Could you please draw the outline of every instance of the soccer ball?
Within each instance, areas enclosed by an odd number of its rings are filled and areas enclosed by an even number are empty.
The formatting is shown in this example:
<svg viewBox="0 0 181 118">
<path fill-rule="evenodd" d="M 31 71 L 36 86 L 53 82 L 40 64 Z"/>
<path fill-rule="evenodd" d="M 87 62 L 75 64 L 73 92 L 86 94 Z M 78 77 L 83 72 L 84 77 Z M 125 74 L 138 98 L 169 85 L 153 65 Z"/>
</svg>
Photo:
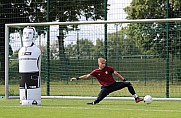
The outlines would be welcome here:
<svg viewBox="0 0 181 118">
<path fill-rule="evenodd" d="M 152 97 L 150 95 L 146 95 L 144 98 L 144 103 L 148 104 L 152 103 Z"/>
</svg>

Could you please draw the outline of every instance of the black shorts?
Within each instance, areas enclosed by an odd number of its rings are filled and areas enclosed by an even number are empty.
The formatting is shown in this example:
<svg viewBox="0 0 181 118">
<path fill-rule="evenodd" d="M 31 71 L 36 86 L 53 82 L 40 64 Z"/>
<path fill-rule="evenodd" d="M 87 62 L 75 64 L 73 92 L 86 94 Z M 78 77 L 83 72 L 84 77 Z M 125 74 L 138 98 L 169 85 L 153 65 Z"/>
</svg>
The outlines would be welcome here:
<svg viewBox="0 0 181 118">
<path fill-rule="evenodd" d="M 31 73 L 20 73 L 20 88 L 23 88 L 21 89 L 25 88 L 25 83 L 28 89 L 29 89 L 33 88 L 31 89 L 35 88 L 39 88 L 40 86 L 39 72 L 35 72 Z"/>
</svg>

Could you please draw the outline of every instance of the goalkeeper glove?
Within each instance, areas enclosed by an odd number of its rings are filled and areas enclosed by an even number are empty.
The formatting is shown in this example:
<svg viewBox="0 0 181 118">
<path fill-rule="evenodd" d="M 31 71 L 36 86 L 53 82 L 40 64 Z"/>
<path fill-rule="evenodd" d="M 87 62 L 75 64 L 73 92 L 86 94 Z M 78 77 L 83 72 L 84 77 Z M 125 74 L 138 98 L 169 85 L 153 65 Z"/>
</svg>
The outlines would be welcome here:
<svg viewBox="0 0 181 118">
<path fill-rule="evenodd" d="M 81 78 L 78 77 L 76 78 L 71 78 L 70 81 L 79 80 Z"/>
</svg>

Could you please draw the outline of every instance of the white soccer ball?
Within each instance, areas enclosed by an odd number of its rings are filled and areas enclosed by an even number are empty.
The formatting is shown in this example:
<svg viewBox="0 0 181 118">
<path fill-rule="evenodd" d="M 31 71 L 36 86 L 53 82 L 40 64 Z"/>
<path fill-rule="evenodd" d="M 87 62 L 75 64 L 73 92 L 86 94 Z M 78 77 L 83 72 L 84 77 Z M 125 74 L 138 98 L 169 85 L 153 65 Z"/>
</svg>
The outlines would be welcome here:
<svg viewBox="0 0 181 118">
<path fill-rule="evenodd" d="M 144 103 L 148 104 L 152 103 L 152 97 L 150 95 L 146 95 L 144 98 Z"/>
</svg>

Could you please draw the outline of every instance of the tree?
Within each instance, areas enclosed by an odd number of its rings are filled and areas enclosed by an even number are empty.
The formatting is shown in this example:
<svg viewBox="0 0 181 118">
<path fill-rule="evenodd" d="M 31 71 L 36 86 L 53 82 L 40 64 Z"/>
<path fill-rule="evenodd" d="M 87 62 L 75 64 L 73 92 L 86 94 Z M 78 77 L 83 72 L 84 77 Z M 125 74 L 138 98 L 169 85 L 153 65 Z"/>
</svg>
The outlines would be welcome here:
<svg viewBox="0 0 181 118">
<path fill-rule="evenodd" d="M 76 58 L 78 59 L 82 57 L 85 58 L 85 57 L 92 58 L 92 57 L 94 58 L 103 57 L 104 55 L 104 47 L 103 40 L 98 38 L 96 41 L 96 42 L 95 46 L 92 41 L 87 39 L 81 39 L 76 42 L 76 44 L 71 43 L 66 46 L 65 48 L 66 52 L 65 50 L 67 56 L 71 58 Z"/>
<path fill-rule="evenodd" d="M 105 0 L 64 0 L 49 0 L 49 2 L 46 1 L 48 0 L 36 0 L 40 2 L 40 6 L 38 5 L 42 10 L 40 10 L 41 13 L 39 14 L 38 12 L 38 18 L 36 14 L 35 14 L 32 16 L 34 20 L 33 22 L 37 22 L 37 21 L 41 22 L 48 21 L 50 22 L 55 21 L 61 22 L 74 21 L 78 21 L 84 18 L 87 20 L 91 20 L 104 19 L 104 2 Z M 59 26 L 59 36 L 56 37 L 58 37 L 59 51 L 58 49 L 59 54 L 59 58 L 61 66 L 60 70 L 60 72 L 64 72 L 61 69 L 63 69 L 67 68 L 68 63 L 67 60 L 65 53 L 64 40 L 65 37 L 68 32 L 74 30 L 78 30 L 77 27 L 79 26 L 75 25 L 71 25 L 65 26 L 67 25 L 61 26 L 63 25 Z M 66 78 L 67 80 L 67 77 L 59 77 L 62 78 Z M 60 75 L 65 75 L 64 73 Z"/>
<path fill-rule="evenodd" d="M 14 23 L 25 22 L 29 22 L 28 15 L 29 14 L 26 14 L 25 10 L 22 10 L 27 6 L 25 2 L 23 1 L 25 0 L 18 0 L 14 1 L 10 0 L 1 0 L 0 3 L 0 61 L 1 65 L 0 72 L 0 80 L 4 80 L 5 74 L 4 75 L 5 69 L 5 29 L 4 31 L 5 27 L 5 24 L 8 23 Z M 10 55 L 12 54 L 12 50 L 11 47 L 9 47 L 10 51 Z"/>
<path fill-rule="evenodd" d="M 115 59 L 119 59 L 123 56 L 135 55 L 140 54 L 140 52 L 136 44 L 136 41 L 131 34 L 132 34 L 129 29 L 128 27 L 123 27 L 120 29 L 121 30 L 114 33 L 109 34 L 108 36 L 109 40 L 108 43 L 110 44 L 108 50 L 109 57 L 111 57 Z"/>
<path fill-rule="evenodd" d="M 4 24 L 8 23 L 35 22 L 58 21 L 62 22 L 73 21 L 78 21 L 82 18 L 80 17 L 85 17 L 87 21 L 88 20 L 90 19 L 95 20 L 100 19 L 104 19 L 104 0 L 52 0 L 48 0 L 50 2 L 47 2 L 47 0 L 19 0 L 14 1 L 10 0 L 1 0 L 0 3 L 0 31 L 1 35 L 0 40 L 0 51 L 1 73 L 1 78 L 4 79 L 5 65 L 4 55 L 5 49 L 4 43 L 5 34 L 4 30 L 5 28 Z M 65 36 L 64 31 L 67 31 L 72 30 L 77 28 L 78 27 L 74 25 L 69 28 L 66 26 L 61 26 L 60 29 L 60 34 L 58 38 L 59 44 L 59 55 L 61 58 L 62 54 L 64 58 L 64 38 Z"/>
<path fill-rule="evenodd" d="M 92 46 L 93 47 L 94 46 L 92 41 L 88 39 L 80 39 L 79 42 L 79 50 L 80 52 L 79 53 L 81 57 L 85 57 L 89 59 L 92 58 L 92 53 L 91 53 L 93 50 Z"/>
<path fill-rule="evenodd" d="M 95 46 L 93 47 L 95 54 L 94 53 L 95 57 L 96 58 L 103 57 L 104 55 L 104 44 L 103 39 L 97 39 L 96 42 Z"/>
<path fill-rule="evenodd" d="M 67 22 L 68 21 L 78 21 L 85 16 L 86 20 L 92 19 L 90 20 L 104 19 L 104 0 L 98 0 L 100 1 L 94 0 L 70 0 L 66 1 L 62 0 L 51 0 L 50 3 L 51 4 L 50 6 L 49 15 L 43 13 L 38 16 L 40 17 L 35 17 L 35 22 L 38 21 L 46 21 L 44 20 L 49 19 L 50 22 L 53 21 Z M 68 31 L 66 32 L 73 30 L 77 30 L 77 25 L 73 25 L 68 27 L 66 26 L 59 26 L 59 34 L 58 38 L 59 48 L 59 55 L 60 59 L 65 57 L 64 52 L 65 52 L 64 45 L 64 39 L 65 35 L 66 35 L 64 31 Z M 42 5 L 41 6 L 45 13 L 48 12 L 47 5 L 45 4 L 45 0 L 42 1 L 44 1 Z M 46 17 L 46 19 L 41 19 L 42 17 Z"/>
<path fill-rule="evenodd" d="M 98 0 L 100 1 L 94 0 L 66 0 L 68 1 L 62 0 L 49 0 L 49 2 L 46 0 L 32 0 L 29 4 L 30 8 L 32 8 L 28 10 L 31 11 L 31 14 L 29 14 L 30 22 L 47 22 L 57 21 L 61 22 L 74 21 L 78 21 L 83 18 L 84 18 L 85 16 L 86 20 L 91 20 L 104 19 L 104 1 L 106 0 Z M 77 30 L 77 25 L 69 25 L 68 28 L 65 24 L 65 26 L 59 26 L 59 34 L 58 38 L 59 50 L 59 57 L 64 59 L 65 58 L 64 51 L 65 53 L 64 44 L 64 39 L 67 32 L 68 34 L 68 31 L 75 30 Z"/>
<path fill-rule="evenodd" d="M 130 5 L 124 9 L 128 14 L 127 19 L 141 19 L 170 18 L 180 18 L 181 16 L 180 12 L 181 10 L 181 4 L 180 0 L 133 0 Z M 129 30 L 135 33 L 134 38 L 138 39 L 138 40 L 137 44 L 142 48 L 144 52 L 150 54 L 150 53 L 159 55 L 164 58 L 165 53 L 166 33 L 166 23 L 153 23 L 147 24 L 149 23 L 145 24 L 133 24 L 129 25 Z M 169 27 L 168 31 L 169 35 L 168 41 L 169 43 L 169 53 L 180 57 L 181 52 L 180 48 L 177 44 L 181 45 L 180 38 L 179 34 L 181 25 L 178 23 L 172 23 Z M 168 7 L 167 5 L 167 1 L 169 1 Z M 168 17 L 167 14 L 167 8 L 168 10 Z"/>
<path fill-rule="evenodd" d="M 65 47 L 65 51 L 66 55 L 70 58 L 76 58 L 80 56 L 78 50 L 79 52 L 78 47 L 78 45 L 76 44 L 71 43 L 69 44 Z"/>
</svg>

